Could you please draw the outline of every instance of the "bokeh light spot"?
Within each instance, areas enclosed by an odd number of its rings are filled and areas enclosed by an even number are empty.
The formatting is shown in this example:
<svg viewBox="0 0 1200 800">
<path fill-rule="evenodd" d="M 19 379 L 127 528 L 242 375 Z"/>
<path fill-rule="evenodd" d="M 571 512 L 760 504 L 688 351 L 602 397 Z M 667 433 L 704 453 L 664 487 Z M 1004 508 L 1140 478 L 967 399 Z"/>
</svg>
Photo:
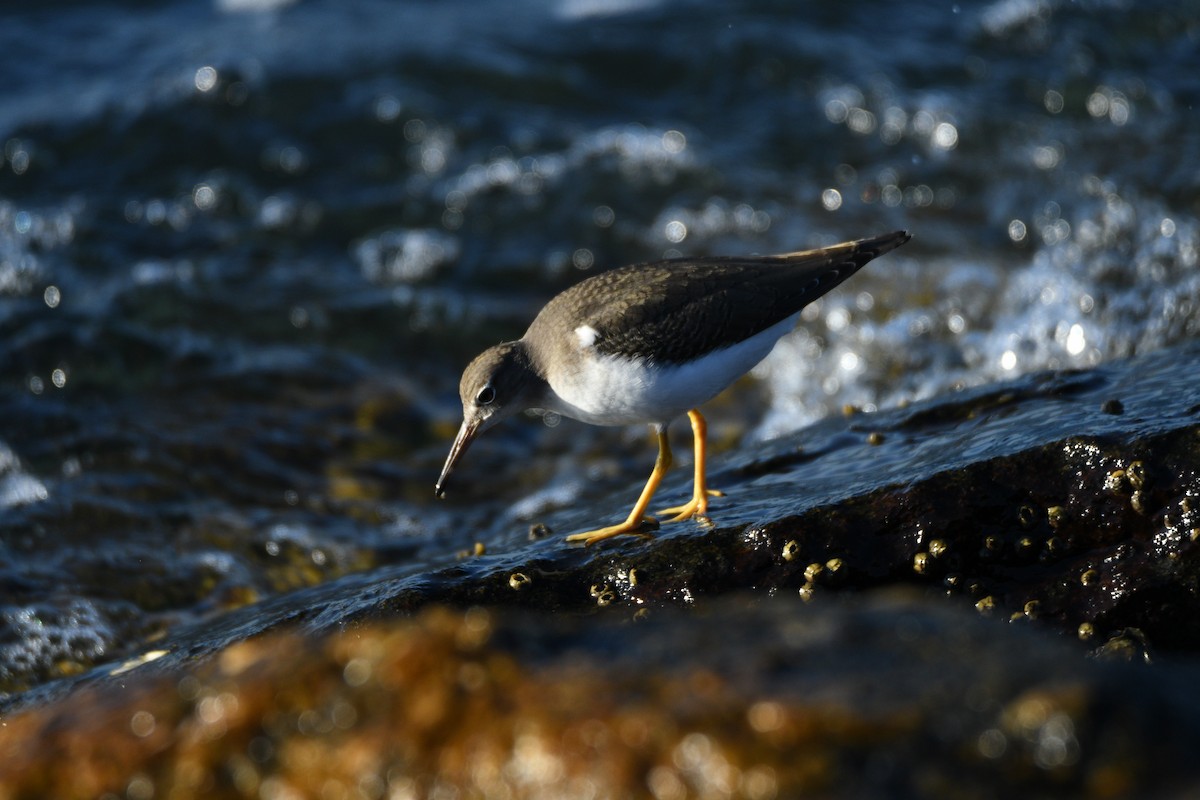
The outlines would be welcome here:
<svg viewBox="0 0 1200 800">
<path fill-rule="evenodd" d="M 219 76 L 217 70 L 211 66 L 204 66 L 196 70 L 194 77 L 194 84 L 196 89 L 203 93 L 211 92 L 217 85 Z"/>
</svg>

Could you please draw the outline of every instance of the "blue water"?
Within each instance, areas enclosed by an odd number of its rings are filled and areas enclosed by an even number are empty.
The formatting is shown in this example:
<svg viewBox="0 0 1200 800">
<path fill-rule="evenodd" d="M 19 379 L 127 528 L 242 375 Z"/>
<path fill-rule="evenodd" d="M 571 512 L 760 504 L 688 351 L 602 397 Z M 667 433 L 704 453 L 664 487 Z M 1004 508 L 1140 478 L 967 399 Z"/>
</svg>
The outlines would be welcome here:
<svg viewBox="0 0 1200 800">
<path fill-rule="evenodd" d="M 158 636 L 246 603 L 366 570 L 440 563 L 476 540 L 500 544 L 529 519 L 636 483 L 650 463 L 646 433 L 514 420 L 473 448 L 450 500 L 435 504 L 431 487 L 458 419 L 457 374 L 475 352 L 522 329 L 547 297 L 599 269 L 666 255 L 786 251 L 904 227 L 915 239 L 807 311 L 804 325 L 711 413 L 719 451 L 793 432 L 851 403 L 871 411 L 1053 368 L 1092 366 L 1184 342 L 1200 329 L 1200 70 L 1200 3 L 1064 2 L 792 4 L 616 0 L 505 3 L 223 2 L 82 4 L 2 12 L 0 46 L 0 690 L 10 691 L 145 647 Z"/>
</svg>

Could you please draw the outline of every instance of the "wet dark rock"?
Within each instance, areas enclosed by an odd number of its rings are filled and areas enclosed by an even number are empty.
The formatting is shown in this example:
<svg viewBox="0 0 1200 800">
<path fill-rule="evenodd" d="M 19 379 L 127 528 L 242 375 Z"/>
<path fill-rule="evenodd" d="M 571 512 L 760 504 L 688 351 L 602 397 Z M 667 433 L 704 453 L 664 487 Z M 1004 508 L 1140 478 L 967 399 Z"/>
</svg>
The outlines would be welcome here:
<svg viewBox="0 0 1200 800">
<path fill-rule="evenodd" d="M 1200 421 L 1187 407 L 1200 356 L 1194 347 L 1084 373 L 1047 374 L 1018 385 L 874 415 L 870 427 L 890 432 L 878 445 L 848 440 L 844 429 L 855 422 L 832 421 L 820 447 L 808 452 L 783 442 L 776 453 L 745 459 L 720 482 L 735 499 L 759 478 L 795 475 L 799 484 L 812 469 L 833 462 L 843 484 L 872 487 L 795 513 L 780 513 L 754 524 L 722 525 L 719 505 L 713 513 L 715 528 L 669 526 L 646 538 L 630 537 L 589 550 L 567 547 L 528 549 L 505 555 L 498 569 L 481 559 L 472 580 L 449 575 L 398 591 L 370 613 L 384 609 L 410 611 L 426 603 L 518 605 L 553 610 L 582 610 L 595 606 L 599 586 L 607 604 L 654 608 L 742 590 L 812 596 L 905 584 L 948 595 L 951 603 L 1086 640 L 1096 647 L 1131 629 L 1149 649 L 1192 653 L 1200 650 Z M 1119 387 L 1129 414 L 1100 414 L 1093 398 L 1110 394 Z M 515 592 L 509 578 L 517 572 L 529 579 Z M 787 507 L 785 498 L 774 498 L 773 510 Z"/>
</svg>

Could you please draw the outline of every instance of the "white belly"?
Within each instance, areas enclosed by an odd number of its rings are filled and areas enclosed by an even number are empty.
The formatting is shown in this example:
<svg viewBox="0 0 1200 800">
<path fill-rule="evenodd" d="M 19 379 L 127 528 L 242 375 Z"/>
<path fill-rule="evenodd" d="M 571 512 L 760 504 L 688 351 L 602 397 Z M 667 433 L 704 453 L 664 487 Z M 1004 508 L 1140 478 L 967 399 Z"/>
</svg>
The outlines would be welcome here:
<svg viewBox="0 0 1200 800">
<path fill-rule="evenodd" d="M 603 425 L 621 425 L 637 423 L 665 423 L 708 401 L 767 356 L 779 338 L 793 328 L 797 314 L 743 342 L 711 353 L 699 361 L 681 365 L 664 364 L 652 365 L 644 360 L 633 360 L 597 354 L 585 335 L 580 337 L 578 369 L 553 371 L 547 377 L 555 396 L 548 403 L 551 411 L 592 424 Z"/>
</svg>

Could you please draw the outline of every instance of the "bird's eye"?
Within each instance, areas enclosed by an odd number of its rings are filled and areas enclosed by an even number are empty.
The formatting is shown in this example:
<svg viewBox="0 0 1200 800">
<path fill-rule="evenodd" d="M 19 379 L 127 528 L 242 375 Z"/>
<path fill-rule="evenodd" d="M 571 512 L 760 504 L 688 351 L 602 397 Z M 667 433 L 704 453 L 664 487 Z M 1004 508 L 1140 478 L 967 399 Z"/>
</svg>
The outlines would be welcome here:
<svg viewBox="0 0 1200 800">
<path fill-rule="evenodd" d="M 490 405 L 495 399 L 496 394 L 494 388 L 490 385 L 485 385 L 478 393 L 475 399 L 476 405 Z"/>
</svg>

